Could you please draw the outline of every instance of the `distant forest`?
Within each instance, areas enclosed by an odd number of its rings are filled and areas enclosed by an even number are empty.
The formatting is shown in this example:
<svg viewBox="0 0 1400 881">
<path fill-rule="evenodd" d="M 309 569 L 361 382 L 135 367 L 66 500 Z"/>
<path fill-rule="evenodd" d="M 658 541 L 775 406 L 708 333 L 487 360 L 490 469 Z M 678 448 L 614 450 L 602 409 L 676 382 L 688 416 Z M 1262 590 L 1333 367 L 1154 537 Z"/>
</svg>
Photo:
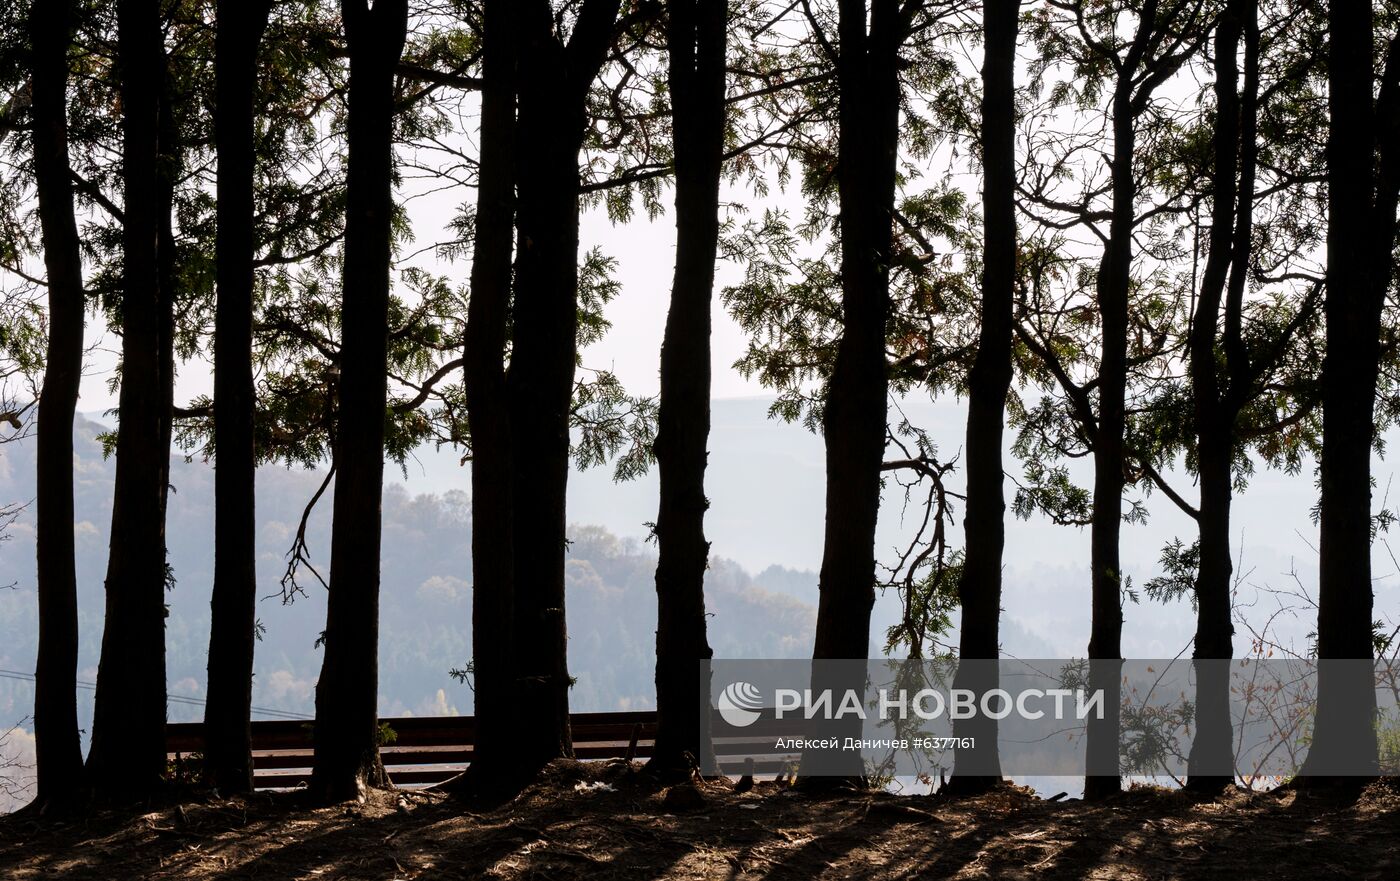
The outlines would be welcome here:
<svg viewBox="0 0 1400 881">
<path fill-rule="evenodd" d="M 259 597 L 325 595 L 324 615 L 294 664 L 316 663 L 310 799 L 337 803 L 385 784 L 379 694 L 398 669 L 379 649 L 387 637 L 471 685 L 473 762 L 454 787 L 477 796 L 519 792 L 552 760 L 573 755 L 568 713 L 592 678 L 654 676 L 658 728 L 649 772 L 685 780 L 707 745 L 701 660 L 782 645 L 813 659 L 1000 655 L 1006 518 L 1042 516 L 1092 536 L 1085 589 L 1061 599 L 1092 610 L 1089 683 L 1113 710 L 1086 725 L 1088 766 L 1118 767 L 1124 603 L 1188 599 L 1197 620 L 1191 655 L 1200 662 L 1266 650 L 1235 633 L 1231 504 L 1258 468 L 1276 468 L 1317 486 L 1316 657 L 1366 659 L 1395 650 L 1372 593 L 1371 543 L 1393 520 L 1370 469 L 1397 414 L 1396 231 L 1400 186 L 1400 9 L 1389 3 L 1269 0 L 340 0 L 36 0 L 10 5 L 0 20 L 0 363 L 6 443 L 34 451 L 5 457 L 31 472 L 37 618 L 2 619 L 34 653 L 37 806 L 140 797 L 167 785 L 168 671 L 205 667 L 203 776 L 223 794 L 252 789 L 251 714 Z M 816 619 L 713 558 L 705 530 L 716 314 L 732 317 L 748 339 L 736 369 L 776 395 L 771 416 L 805 424 L 824 440 L 825 521 Z M 672 222 L 676 236 L 658 287 L 669 287 L 657 396 L 637 394 L 580 354 L 609 331 L 619 263 L 581 241 L 581 215 Z M 95 450 L 74 447 L 76 404 L 100 340 L 115 346 L 113 428 L 98 439 L 114 471 L 101 624 L 80 621 L 78 568 L 91 566 L 80 512 Z M 655 468 L 660 487 L 645 549 L 567 527 L 570 471 L 606 465 L 623 481 Z M 1362 664 L 1321 674 L 1308 762 L 1343 756 L 1380 771 L 1374 684 Z M 1224 665 L 1199 664 L 1186 787 L 1204 792 L 1225 786 L 1233 733 Z M 1122 526 L 1144 519 L 1147 494 L 1168 500 L 1197 530 L 1163 551 L 1161 576 L 1135 587 L 1122 575 Z M 385 489 L 385 468 L 431 444 L 471 462 L 471 493 L 418 499 Z M 994 718 L 957 722 L 960 747 L 949 792 L 982 793 L 1001 780 Z M 964 401 L 967 432 L 959 455 L 945 455 L 900 404 L 915 395 Z M 172 449 L 212 464 L 213 516 L 195 519 L 173 489 Z M 211 585 L 207 620 L 169 618 L 166 593 L 189 577 Z M 900 498 L 912 530 L 894 559 L 875 550 L 882 502 Z M 171 567 L 170 542 L 197 521 L 210 554 L 203 572 Z M 79 661 L 97 654 L 91 738 L 84 754 L 76 701 Z M 258 555 L 258 498 L 288 524 L 277 566 Z M 881 588 L 901 600 L 886 646 L 871 644 L 872 607 Z M 438 638 L 443 615 L 471 625 L 470 649 Z M 960 664 L 954 687 L 992 689 L 986 666 Z M 381 590 L 389 567 L 423 575 L 409 594 Z M 1121 775 L 1087 777 L 1086 799 L 1120 792 Z M 656 638 L 647 652 L 618 634 L 621 623 Z M 178 380 L 213 371 L 197 395 L 177 395 Z M 286 492 L 258 496 L 271 464 Z M 325 529 L 329 554 L 311 554 L 311 531 Z M 717 265 L 739 267 L 734 284 L 717 283 Z"/>
<path fill-rule="evenodd" d="M 382 507 L 385 528 L 379 692 L 381 716 L 471 713 L 471 689 L 448 675 L 470 658 L 471 558 L 469 501 L 462 492 L 414 496 L 391 484 Z M 573 526 L 566 568 L 571 633 L 570 652 L 578 680 L 570 694 L 574 708 L 585 711 L 644 709 L 654 706 L 652 675 L 656 605 L 654 585 L 655 550 L 597 527 Z M 204 462 L 173 465 L 167 541 L 176 578 L 166 632 L 170 722 L 202 720 L 213 551 L 206 538 L 214 519 L 213 472 Z M 723 626 L 716 634 L 717 652 L 726 657 L 804 657 L 810 650 L 816 607 L 793 597 L 795 585 L 814 595 L 816 574 L 774 567 L 754 577 L 732 562 L 713 558 L 707 577 L 708 609 Z M 104 536 L 111 514 L 113 466 L 96 439 L 104 426 L 79 418 L 77 426 L 76 553 L 80 608 L 79 728 L 91 730 L 91 700 L 102 629 L 102 578 L 108 552 Z M 273 596 L 260 605 L 253 718 L 309 718 L 321 657 L 314 640 L 324 626 L 325 593 L 319 589 L 285 607 Z M 274 586 L 284 570 L 286 543 L 321 475 L 269 466 L 259 471 L 259 582 Z M 0 590 L 0 671 L 30 670 L 37 650 L 38 623 L 32 590 Z M 13 527 L 0 554 L 0 584 L 33 585 L 34 529 L 28 522 Z M 9 446 L 0 486 L 14 498 L 33 499 L 33 444 Z M 0 677 L 0 712 L 15 720 L 26 717 L 33 686 L 22 679 Z M 330 518 L 324 511 L 313 518 L 307 542 L 323 552 L 329 546 Z"/>
</svg>

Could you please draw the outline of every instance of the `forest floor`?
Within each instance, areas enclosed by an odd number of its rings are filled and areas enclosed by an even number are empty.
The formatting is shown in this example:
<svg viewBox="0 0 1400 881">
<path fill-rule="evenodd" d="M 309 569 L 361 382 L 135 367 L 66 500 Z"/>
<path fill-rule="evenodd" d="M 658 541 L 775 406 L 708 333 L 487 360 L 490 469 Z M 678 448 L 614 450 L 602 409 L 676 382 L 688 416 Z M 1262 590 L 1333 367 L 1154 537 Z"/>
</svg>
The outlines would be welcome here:
<svg viewBox="0 0 1400 881">
<path fill-rule="evenodd" d="M 1010 785 L 974 800 L 854 793 L 820 797 L 763 783 L 740 795 L 727 783 L 706 783 L 696 792 L 667 793 L 624 764 L 555 763 L 539 783 L 508 805 L 472 812 L 442 794 L 425 792 L 376 792 L 363 803 L 331 808 L 306 808 L 294 792 L 194 802 L 136 811 L 106 811 L 63 822 L 38 824 L 19 815 L 0 819 L 0 879 L 87 879 L 151 881 L 170 879 L 536 879 L 729 879 L 1116 879 L 1382 879 L 1400 879 L 1400 781 L 1381 780 L 1349 803 L 1305 792 L 1231 793 L 1204 802 L 1163 790 L 1137 789 L 1103 802 L 1046 801 Z"/>
</svg>

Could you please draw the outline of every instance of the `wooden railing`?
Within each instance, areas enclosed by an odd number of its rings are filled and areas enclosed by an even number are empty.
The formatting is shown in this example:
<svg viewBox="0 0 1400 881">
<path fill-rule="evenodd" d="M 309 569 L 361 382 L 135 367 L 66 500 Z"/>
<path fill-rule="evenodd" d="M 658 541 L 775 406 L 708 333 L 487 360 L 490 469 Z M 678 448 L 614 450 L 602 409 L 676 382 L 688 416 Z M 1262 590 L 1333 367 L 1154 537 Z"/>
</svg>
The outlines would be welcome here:
<svg viewBox="0 0 1400 881">
<path fill-rule="evenodd" d="M 428 785 L 446 780 L 466 769 L 473 757 L 474 718 L 469 716 L 445 717 L 398 717 L 381 719 L 394 733 L 393 742 L 381 747 L 381 758 L 393 783 L 402 786 Z M 292 788 L 309 780 L 313 753 L 311 721 L 296 720 L 253 721 L 252 727 L 255 788 L 264 789 Z M 570 720 L 575 757 L 583 760 L 648 758 L 653 753 L 657 724 L 655 711 L 571 714 Z M 738 757 L 755 757 L 752 773 L 780 774 L 797 756 L 776 748 L 777 738 L 801 733 L 793 723 L 763 718 L 737 737 L 717 738 L 713 747 L 722 773 L 743 774 L 747 765 Z M 172 761 L 200 753 L 204 745 L 202 723 L 168 723 L 165 745 Z"/>
</svg>

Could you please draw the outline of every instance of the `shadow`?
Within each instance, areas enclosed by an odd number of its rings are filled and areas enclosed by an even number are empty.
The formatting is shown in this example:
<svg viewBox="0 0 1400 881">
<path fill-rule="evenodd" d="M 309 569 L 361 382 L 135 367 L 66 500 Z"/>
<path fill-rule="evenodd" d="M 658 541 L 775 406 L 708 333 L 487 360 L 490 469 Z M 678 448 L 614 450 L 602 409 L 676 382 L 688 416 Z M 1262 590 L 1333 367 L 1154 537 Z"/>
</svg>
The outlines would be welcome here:
<svg viewBox="0 0 1400 881">
<path fill-rule="evenodd" d="M 1400 877 L 1400 784 L 1369 789 L 1358 801 L 1313 792 L 1225 793 L 1212 800 L 1158 790 L 1135 790 L 1098 802 L 1047 802 L 1011 788 L 979 798 L 951 799 L 864 793 L 820 798 L 764 783 L 742 796 L 722 785 L 706 785 L 697 803 L 668 814 L 663 790 L 638 772 L 558 769 L 516 800 L 479 810 L 437 793 L 376 792 L 368 804 L 309 809 L 300 793 L 259 794 L 248 798 L 106 810 L 52 822 L 10 817 L 0 820 L 0 879 L 251 879 L 311 877 L 472 879 L 486 877 L 564 881 L 591 879 L 848 879 L 852 881 L 967 878 L 1018 879 L 1142 878 L 1306 881 L 1336 878 L 1381 880 Z"/>
</svg>

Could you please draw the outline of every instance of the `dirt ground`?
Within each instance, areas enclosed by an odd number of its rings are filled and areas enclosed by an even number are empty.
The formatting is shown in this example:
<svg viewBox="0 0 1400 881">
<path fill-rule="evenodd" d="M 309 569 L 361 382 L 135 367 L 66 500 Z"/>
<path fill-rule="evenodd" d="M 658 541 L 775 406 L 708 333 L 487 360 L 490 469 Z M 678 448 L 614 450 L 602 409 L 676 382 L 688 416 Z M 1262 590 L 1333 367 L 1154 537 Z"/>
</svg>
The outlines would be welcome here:
<svg viewBox="0 0 1400 881">
<path fill-rule="evenodd" d="M 763 783 L 742 795 L 723 782 L 668 796 L 627 765 L 557 763 L 541 782 L 507 805 L 476 813 L 438 792 L 375 792 L 364 804 L 310 809 L 292 792 L 96 814 L 58 824 L 38 824 L 21 816 L 0 818 L 0 879 L 88 879 L 150 881 L 169 879 L 548 879 L 729 879 L 1196 879 L 1398 879 L 1400 873 L 1400 781 L 1380 781 L 1351 803 L 1308 793 L 1230 794 L 1209 802 L 1159 790 L 1135 790 L 1103 803 L 1048 802 L 1011 786 L 974 800 L 852 793 L 824 798 Z"/>
</svg>

